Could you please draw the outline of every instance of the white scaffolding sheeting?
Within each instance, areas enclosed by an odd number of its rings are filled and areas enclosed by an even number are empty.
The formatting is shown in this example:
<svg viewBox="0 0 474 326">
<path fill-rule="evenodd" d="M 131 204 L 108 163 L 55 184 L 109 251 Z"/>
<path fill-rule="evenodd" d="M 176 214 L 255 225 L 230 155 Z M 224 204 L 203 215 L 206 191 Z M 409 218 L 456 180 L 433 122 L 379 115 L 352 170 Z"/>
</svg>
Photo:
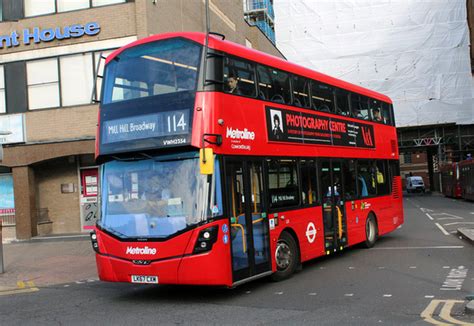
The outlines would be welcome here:
<svg viewBox="0 0 474 326">
<path fill-rule="evenodd" d="M 397 126 L 415 126 L 445 123 L 474 124 L 474 93 L 469 54 L 469 35 L 465 0 L 331 0 L 274 0 L 276 37 L 277 46 L 288 60 L 318 71 L 388 95 L 394 102 Z"/>
</svg>

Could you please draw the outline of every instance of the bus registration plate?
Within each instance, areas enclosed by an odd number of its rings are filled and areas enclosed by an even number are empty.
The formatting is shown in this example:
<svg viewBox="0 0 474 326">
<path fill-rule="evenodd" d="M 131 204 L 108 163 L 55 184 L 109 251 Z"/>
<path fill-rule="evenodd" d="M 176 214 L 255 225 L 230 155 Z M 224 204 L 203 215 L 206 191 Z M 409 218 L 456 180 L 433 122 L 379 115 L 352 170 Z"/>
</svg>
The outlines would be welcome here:
<svg viewBox="0 0 474 326">
<path fill-rule="evenodd" d="M 135 275 L 131 275 L 131 282 L 133 283 L 152 284 L 158 284 L 158 277 L 156 276 L 149 276 Z"/>
</svg>

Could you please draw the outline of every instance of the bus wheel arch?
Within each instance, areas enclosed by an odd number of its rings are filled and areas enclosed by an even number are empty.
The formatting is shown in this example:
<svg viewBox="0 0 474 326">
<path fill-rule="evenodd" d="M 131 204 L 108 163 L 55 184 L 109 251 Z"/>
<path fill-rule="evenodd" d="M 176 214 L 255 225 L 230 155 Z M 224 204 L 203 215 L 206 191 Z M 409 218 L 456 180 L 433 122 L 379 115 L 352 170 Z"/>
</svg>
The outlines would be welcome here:
<svg viewBox="0 0 474 326">
<path fill-rule="evenodd" d="M 364 245 L 366 248 L 370 248 L 374 246 L 379 234 L 378 223 L 375 213 L 372 211 L 370 211 L 365 221 L 365 238 Z"/>
<path fill-rule="evenodd" d="M 297 270 L 300 265 L 300 250 L 296 234 L 293 230 L 289 228 L 285 228 L 280 234 L 276 247 L 274 254 L 277 266 L 277 270 L 273 273 L 271 277 L 273 281 L 280 281 L 288 278 Z"/>
</svg>

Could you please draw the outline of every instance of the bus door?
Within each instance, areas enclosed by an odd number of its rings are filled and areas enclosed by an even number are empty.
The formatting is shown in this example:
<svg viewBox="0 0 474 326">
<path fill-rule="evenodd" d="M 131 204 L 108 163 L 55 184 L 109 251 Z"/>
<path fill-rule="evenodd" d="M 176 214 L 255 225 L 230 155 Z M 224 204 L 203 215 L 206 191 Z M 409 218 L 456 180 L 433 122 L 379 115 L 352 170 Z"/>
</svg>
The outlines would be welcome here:
<svg viewBox="0 0 474 326">
<path fill-rule="evenodd" d="M 269 245 L 269 230 L 268 221 L 263 204 L 263 163 L 260 161 L 242 161 L 234 159 L 226 162 L 226 176 L 227 194 L 230 212 L 231 239 L 232 257 L 233 281 L 234 283 L 241 280 L 270 271 L 271 271 L 271 265 Z"/>
<path fill-rule="evenodd" d="M 340 161 L 332 160 L 320 160 L 320 166 L 321 194 L 322 198 L 323 220 L 325 243 L 325 250 L 327 254 L 343 249 L 347 244 L 347 233 L 346 216 L 343 192 L 342 165 Z"/>
</svg>

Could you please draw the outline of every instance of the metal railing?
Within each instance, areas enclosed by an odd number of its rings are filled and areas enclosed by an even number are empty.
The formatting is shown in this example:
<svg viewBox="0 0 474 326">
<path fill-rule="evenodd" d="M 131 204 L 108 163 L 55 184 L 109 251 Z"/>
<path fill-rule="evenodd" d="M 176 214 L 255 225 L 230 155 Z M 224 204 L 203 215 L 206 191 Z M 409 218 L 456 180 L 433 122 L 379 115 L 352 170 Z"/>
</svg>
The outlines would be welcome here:
<svg viewBox="0 0 474 326">
<path fill-rule="evenodd" d="M 0 224 L 2 224 L 4 226 L 12 226 L 16 225 L 15 213 L 15 209 L 0 209 Z"/>
</svg>

